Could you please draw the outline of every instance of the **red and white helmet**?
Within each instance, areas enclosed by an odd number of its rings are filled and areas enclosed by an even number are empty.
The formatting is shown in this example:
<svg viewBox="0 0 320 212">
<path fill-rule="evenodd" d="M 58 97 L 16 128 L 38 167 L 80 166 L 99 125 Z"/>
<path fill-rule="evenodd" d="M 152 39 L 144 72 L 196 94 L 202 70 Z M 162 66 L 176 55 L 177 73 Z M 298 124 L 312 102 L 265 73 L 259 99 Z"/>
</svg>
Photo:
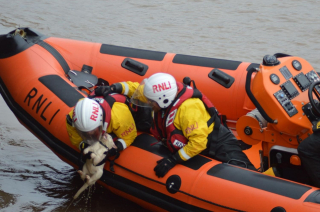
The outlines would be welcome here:
<svg viewBox="0 0 320 212">
<path fill-rule="evenodd" d="M 175 78 L 171 75 L 166 73 L 157 73 L 144 80 L 144 86 L 143 93 L 146 98 L 153 101 L 157 102 L 158 106 L 162 108 L 166 108 L 172 103 L 176 96 L 177 92 L 177 86 Z"/>
<path fill-rule="evenodd" d="M 77 130 L 77 131 L 84 141 L 90 144 L 91 144 L 95 141 L 99 140 L 102 134 L 103 120 L 103 112 L 101 106 L 97 102 L 93 100 L 88 98 L 84 98 L 84 99 L 79 101 L 75 106 L 72 119 L 73 121 L 73 125 Z"/>
</svg>

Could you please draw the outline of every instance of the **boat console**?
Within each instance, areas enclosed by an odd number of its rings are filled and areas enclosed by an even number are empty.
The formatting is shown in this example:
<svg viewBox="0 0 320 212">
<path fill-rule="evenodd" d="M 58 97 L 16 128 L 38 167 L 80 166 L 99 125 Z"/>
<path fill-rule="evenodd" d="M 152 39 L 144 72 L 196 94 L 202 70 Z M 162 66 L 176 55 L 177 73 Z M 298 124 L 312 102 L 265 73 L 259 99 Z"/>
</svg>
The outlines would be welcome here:
<svg viewBox="0 0 320 212">
<path fill-rule="evenodd" d="M 296 170 L 288 172 L 296 172 L 297 169 L 303 172 L 297 151 L 296 150 L 299 144 L 306 138 L 313 133 L 312 127 L 320 118 L 320 107 L 318 106 L 320 89 L 320 79 L 318 74 L 310 64 L 305 59 L 293 56 L 282 54 L 277 54 L 273 55 L 266 55 L 263 59 L 263 61 L 259 68 L 252 68 L 248 71 L 246 81 L 246 90 L 247 94 L 257 109 L 240 118 L 237 123 L 236 129 L 238 134 L 242 141 L 250 145 L 255 145 L 261 142 L 262 150 L 260 153 L 262 171 L 271 166 L 275 166 L 283 170 Z M 317 100 L 313 99 L 316 95 Z"/>
</svg>

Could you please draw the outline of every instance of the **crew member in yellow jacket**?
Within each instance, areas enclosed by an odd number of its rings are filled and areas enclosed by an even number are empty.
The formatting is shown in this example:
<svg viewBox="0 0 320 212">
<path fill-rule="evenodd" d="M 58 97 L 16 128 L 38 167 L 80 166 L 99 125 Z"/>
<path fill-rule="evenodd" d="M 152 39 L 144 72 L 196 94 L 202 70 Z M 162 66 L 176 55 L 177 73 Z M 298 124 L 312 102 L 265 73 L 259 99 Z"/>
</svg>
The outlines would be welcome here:
<svg viewBox="0 0 320 212">
<path fill-rule="evenodd" d="M 89 98 L 80 99 L 71 112 L 67 116 L 67 129 L 70 140 L 73 145 L 78 146 L 82 150 L 88 145 L 92 145 L 95 141 L 99 141 L 106 132 L 111 135 L 115 141 L 116 149 L 109 150 L 109 155 L 114 155 L 130 146 L 137 135 L 137 131 L 134 120 L 129 108 L 125 102 L 126 97 L 120 94 L 109 94 L 105 96 L 97 96 L 93 99 Z"/>
<path fill-rule="evenodd" d="M 221 124 L 217 111 L 212 104 L 200 91 L 196 89 L 176 81 L 173 76 L 165 73 L 157 73 L 144 80 L 140 84 L 136 82 L 127 82 L 117 83 L 112 86 L 115 91 L 131 97 L 131 102 L 142 107 L 148 106 L 153 108 L 153 126 L 150 131 L 159 140 L 173 153 L 170 157 L 164 158 L 158 161 L 154 170 L 158 177 L 162 177 L 172 168 L 178 163 L 188 160 L 196 155 L 200 153 L 223 162 L 228 162 L 235 165 L 246 167 L 253 170 L 256 170 L 245 154 L 243 153 L 237 140 L 230 130 Z"/>
</svg>

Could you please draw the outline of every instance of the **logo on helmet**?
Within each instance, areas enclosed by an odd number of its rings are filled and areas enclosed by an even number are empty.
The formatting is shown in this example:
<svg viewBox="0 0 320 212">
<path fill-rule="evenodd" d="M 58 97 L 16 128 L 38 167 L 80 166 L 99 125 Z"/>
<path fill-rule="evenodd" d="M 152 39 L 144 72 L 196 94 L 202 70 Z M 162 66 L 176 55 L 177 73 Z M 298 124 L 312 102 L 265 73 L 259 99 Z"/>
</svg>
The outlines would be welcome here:
<svg viewBox="0 0 320 212">
<path fill-rule="evenodd" d="M 96 103 L 93 103 L 93 108 L 92 113 L 90 117 L 91 120 L 96 121 L 98 117 L 99 107 L 100 106 Z"/>
<path fill-rule="evenodd" d="M 171 85 L 169 81 L 168 80 L 168 85 L 170 86 L 167 86 L 166 82 L 160 83 L 162 84 L 157 84 L 152 86 L 153 88 L 153 93 L 160 92 L 162 90 L 167 90 L 171 88 Z"/>
<path fill-rule="evenodd" d="M 73 116 L 72 114 L 73 118 L 73 122 L 76 122 L 77 120 L 75 112 L 75 110 L 73 110 Z"/>
</svg>

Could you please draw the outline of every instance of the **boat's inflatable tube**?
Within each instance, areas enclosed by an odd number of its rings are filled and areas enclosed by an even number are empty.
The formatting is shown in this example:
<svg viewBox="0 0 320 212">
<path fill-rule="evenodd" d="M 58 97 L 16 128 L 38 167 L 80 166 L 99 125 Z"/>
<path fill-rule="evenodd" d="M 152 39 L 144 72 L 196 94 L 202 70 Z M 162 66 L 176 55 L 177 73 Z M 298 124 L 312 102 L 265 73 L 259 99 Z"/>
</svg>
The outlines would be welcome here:
<svg viewBox="0 0 320 212">
<path fill-rule="evenodd" d="M 187 76 L 194 80 L 199 90 L 203 91 L 206 96 L 210 99 L 221 113 L 227 115 L 228 123 L 231 128 L 235 128 L 236 121 L 243 115 L 254 109 L 254 106 L 246 94 L 244 84 L 247 70 L 253 67 L 259 67 L 260 64 L 219 59 L 192 56 L 162 52 L 143 50 L 97 43 L 86 42 L 45 36 L 33 30 L 27 28 L 23 30 L 27 33 L 23 39 L 20 34 L 13 36 L 14 33 L 2 36 L 1 49 L 0 58 L 7 60 L 12 56 L 23 52 L 28 49 L 28 53 L 41 54 L 36 57 L 28 57 L 28 62 L 34 66 L 41 67 L 38 63 L 38 57 L 49 55 L 55 63 L 53 67 L 57 73 L 62 75 L 70 70 L 76 70 L 80 71 L 84 69 L 97 76 L 105 79 L 112 83 L 122 81 L 139 81 L 157 72 L 166 72 L 174 75 L 178 81 L 181 81 Z M 21 67 L 25 61 L 21 59 Z"/>
<path fill-rule="evenodd" d="M 84 94 L 67 77 L 68 70 L 82 70 L 107 80 L 111 83 L 129 80 L 138 82 L 156 72 L 167 72 L 173 74 L 179 81 L 188 76 L 197 83 L 198 88 L 204 92 L 229 119 L 235 121 L 255 107 L 246 96 L 244 83 L 247 69 L 255 64 L 150 51 L 57 38 L 48 37 L 25 27 L 26 35 L 14 31 L 0 37 L 0 91 L 7 104 L 21 123 L 25 126 L 64 161 L 75 167 L 78 161 L 79 150 L 70 143 L 66 130 L 65 123 L 66 115 Z M 142 134 L 137 137 L 132 146 L 128 147 L 115 162 L 115 172 L 109 171 L 109 163 L 106 164 L 103 176 L 99 182 L 114 192 L 139 204 L 153 211 L 270 211 L 274 212 L 295 211 L 320 211 L 319 190 L 313 187 L 266 175 L 219 162 L 203 156 L 199 155 L 182 164 L 177 165 L 163 178 L 157 178 L 153 170 L 157 160 L 169 154 L 168 150 L 159 144 L 151 135 Z"/>
</svg>

